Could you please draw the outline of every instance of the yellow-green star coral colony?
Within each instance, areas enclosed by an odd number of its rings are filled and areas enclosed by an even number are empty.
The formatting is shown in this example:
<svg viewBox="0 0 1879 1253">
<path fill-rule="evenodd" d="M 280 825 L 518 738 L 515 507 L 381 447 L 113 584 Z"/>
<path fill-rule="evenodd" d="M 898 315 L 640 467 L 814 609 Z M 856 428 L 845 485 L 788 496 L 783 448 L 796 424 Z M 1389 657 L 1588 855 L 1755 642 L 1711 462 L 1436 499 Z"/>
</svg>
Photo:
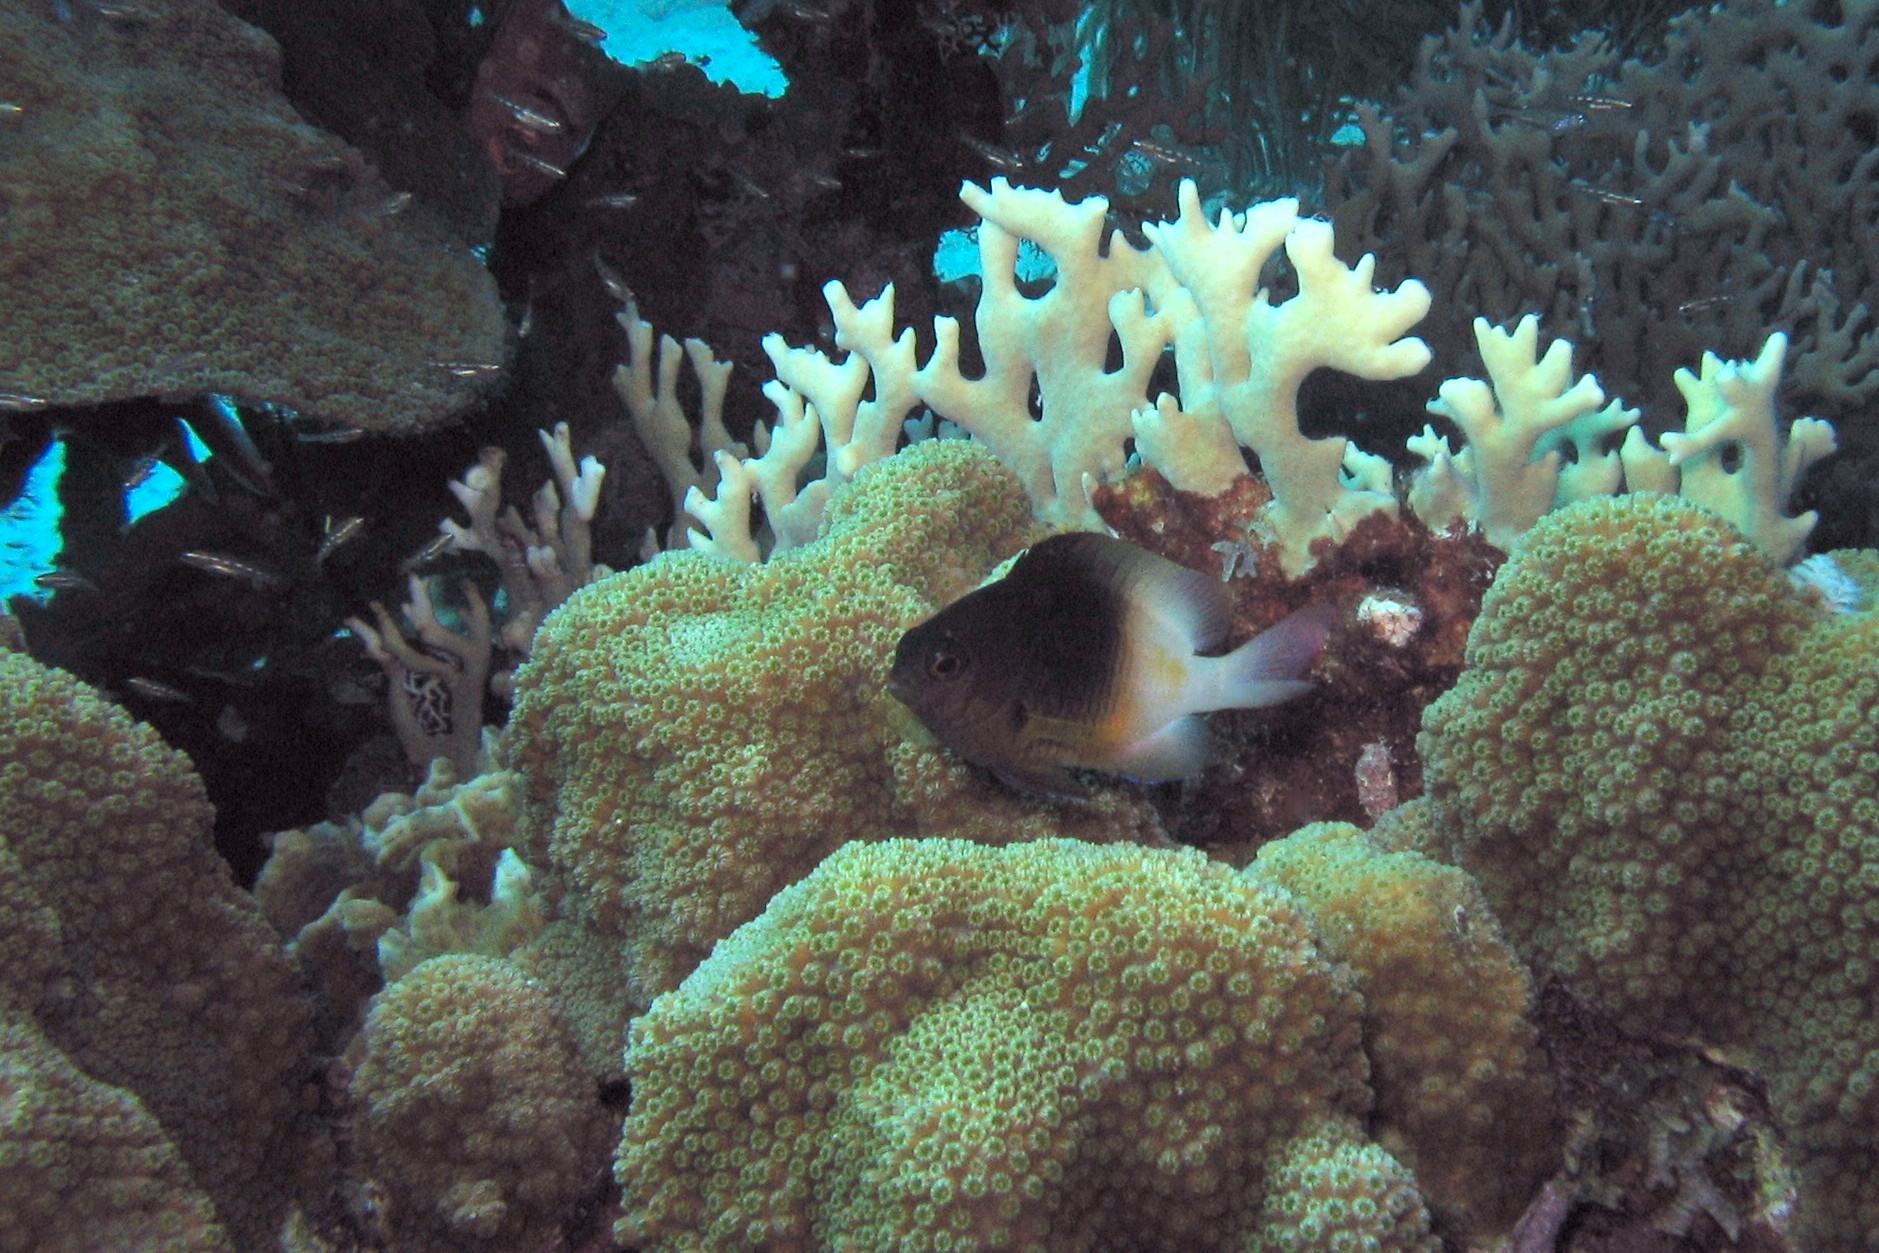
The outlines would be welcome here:
<svg viewBox="0 0 1879 1253">
<path fill-rule="evenodd" d="M 1266 1176 L 1299 1139 L 1330 1123 L 1358 1144 L 1365 1101 L 1362 1012 L 1351 972 L 1325 958 L 1296 899 L 1190 851 L 1150 850 L 1049 839 L 998 849 L 950 838 L 849 844 L 774 899 L 630 1031 L 626 1063 L 646 1094 L 629 1121 L 617 1167 L 629 1203 L 620 1234 L 666 1247 L 807 1249 L 844 1241 L 863 1248 L 1132 1247 L 1284 1247 Z M 1393 1162 L 1361 1194 L 1398 1248 L 1422 1247 L 1427 1218 Z"/>
<path fill-rule="evenodd" d="M 62 456 L 65 554 L 0 611 L 0 1253 L 1879 1253 L 1879 331 L 1873 328 L 1879 0 L 1463 7 L 1111 0 L 1098 4 L 821 0 L 730 7 L 792 85 L 772 100 L 720 81 L 741 59 L 609 61 L 606 26 L 679 31 L 686 7 L 510 0 L 472 6 L 0 0 L 0 496 Z M 930 267 L 942 231 L 966 226 L 975 274 L 942 283 Z M 141 516 L 125 501 L 163 466 L 179 471 L 176 502 Z"/>
<path fill-rule="evenodd" d="M 1640 496 L 1575 507 L 1537 525 L 1495 584 L 1469 642 L 1469 669 L 1426 717 L 1422 750 L 1431 774 L 1424 818 L 1441 847 L 1478 878 L 1515 945 L 1631 1022 L 1746 1050 L 1759 1061 L 1797 1152 L 1804 1194 L 1825 1213 L 1847 1216 L 1842 1231 L 1879 1231 L 1872 1156 L 1879 1147 L 1879 1046 L 1873 938 L 1879 923 L 1879 617 L 1870 612 L 1828 615 L 1715 518 L 1664 497 Z M 1842 563 L 1871 606 L 1879 581 L 1873 553 Z"/>
</svg>

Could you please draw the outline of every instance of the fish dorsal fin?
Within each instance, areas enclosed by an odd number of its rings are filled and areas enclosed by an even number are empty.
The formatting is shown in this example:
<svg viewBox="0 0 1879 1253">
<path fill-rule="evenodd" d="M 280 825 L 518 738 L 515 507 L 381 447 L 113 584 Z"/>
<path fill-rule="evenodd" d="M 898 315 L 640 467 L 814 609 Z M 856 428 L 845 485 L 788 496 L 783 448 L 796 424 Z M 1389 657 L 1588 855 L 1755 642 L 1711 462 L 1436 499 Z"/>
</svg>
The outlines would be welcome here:
<svg viewBox="0 0 1879 1253">
<path fill-rule="evenodd" d="M 1231 602 L 1224 586 L 1218 581 L 1123 540 L 1095 533 L 1077 533 L 1051 538 L 1031 551 L 1052 546 L 1050 558 L 1082 571 L 1089 578 L 1112 589 L 1122 602 L 1125 617 L 1148 625 L 1158 638 L 1181 642 L 1196 653 L 1217 648 L 1224 642 L 1231 624 Z"/>
<path fill-rule="evenodd" d="M 1231 624 L 1231 602 L 1223 583 L 1142 549 L 1125 546 L 1118 574 L 1126 583 L 1126 595 L 1138 620 L 1150 624 L 1158 637 L 1168 640 L 1171 648 L 1177 640 L 1191 653 L 1203 653 L 1219 648 L 1226 640 Z"/>
</svg>

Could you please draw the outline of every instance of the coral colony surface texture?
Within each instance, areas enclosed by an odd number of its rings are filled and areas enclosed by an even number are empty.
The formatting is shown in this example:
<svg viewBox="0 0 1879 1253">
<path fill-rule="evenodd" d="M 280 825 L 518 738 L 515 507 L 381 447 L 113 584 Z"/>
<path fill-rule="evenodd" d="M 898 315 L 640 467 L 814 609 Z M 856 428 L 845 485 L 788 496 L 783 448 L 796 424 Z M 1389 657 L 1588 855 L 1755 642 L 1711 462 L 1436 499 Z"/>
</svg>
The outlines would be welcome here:
<svg viewBox="0 0 1879 1253">
<path fill-rule="evenodd" d="M 571 10 L 560 0 L 0 0 L 0 1122 L 0 1253 L 1879 1253 L 1879 220 L 1879 0 L 1370 6 L 1035 0 L 739 0 L 734 58 L 688 42 L 700 5 L 651 1 Z M 760 97 L 723 80 L 756 50 L 789 82 Z M 1102 578 L 1063 576 L 1061 553 L 1101 554 Z"/>
</svg>

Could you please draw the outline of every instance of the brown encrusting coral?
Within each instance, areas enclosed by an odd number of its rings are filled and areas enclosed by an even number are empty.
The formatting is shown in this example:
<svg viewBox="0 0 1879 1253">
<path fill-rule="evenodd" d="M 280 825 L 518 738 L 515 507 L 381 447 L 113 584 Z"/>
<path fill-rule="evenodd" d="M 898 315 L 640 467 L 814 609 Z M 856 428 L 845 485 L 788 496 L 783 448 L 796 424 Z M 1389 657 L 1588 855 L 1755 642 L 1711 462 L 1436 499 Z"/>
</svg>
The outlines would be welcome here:
<svg viewBox="0 0 1879 1253">
<path fill-rule="evenodd" d="M 0 325 L 0 388 L 11 404 L 77 406 L 145 396 L 181 398 L 219 392 L 356 428 L 412 432 L 453 416 L 483 393 L 504 363 L 506 326 L 492 279 L 466 241 L 436 222 L 407 191 L 387 184 L 357 150 L 305 123 L 279 94 L 280 53 L 271 39 L 205 0 L 142 0 L 136 5 L 74 4 L 61 22 L 51 6 L 10 5 L 0 10 L 0 184 L 5 188 L 0 281 L 8 305 Z"/>
<path fill-rule="evenodd" d="M 237 889 L 206 839 L 211 812 L 188 759 L 72 677 L 0 646 L 0 1014 L 0 1052 L 26 1079 L 0 1078 L 0 1249 L 71 1248 L 82 1231 L 89 1247 L 209 1250 L 262 1248 L 297 1207 L 320 1200 L 332 1160 L 301 1099 L 312 1077 L 310 1024 L 294 971 L 253 902 Z M 88 1192 L 96 1171 L 118 1185 Z M 16 1081 L 28 1095 L 16 1105 L 10 1094 Z"/>
</svg>

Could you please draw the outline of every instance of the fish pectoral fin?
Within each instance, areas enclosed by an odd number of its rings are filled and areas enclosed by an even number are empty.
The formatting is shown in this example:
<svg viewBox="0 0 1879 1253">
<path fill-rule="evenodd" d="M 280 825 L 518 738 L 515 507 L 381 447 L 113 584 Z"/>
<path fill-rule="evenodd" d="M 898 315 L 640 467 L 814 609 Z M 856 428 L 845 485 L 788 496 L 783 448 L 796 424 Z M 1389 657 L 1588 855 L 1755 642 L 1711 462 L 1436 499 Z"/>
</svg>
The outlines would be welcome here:
<svg viewBox="0 0 1879 1253">
<path fill-rule="evenodd" d="M 1000 781 L 1017 791 L 1063 799 L 1087 799 L 1091 791 L 1071 775 L 1065 767 L 1082 764 L 1076 745 L 1066 737 L 1076 735 L 1079 729 L 1074 723 L 1032 715 L 1011 754 L 991 766 Z"/>
<path fill-rule="evenodd" d="M 1090 796 L 1090 789 L 1078 781 L 1066 771 L 1055 767 L 1019 767 L 1007 765 L 991 768 L 993 774 L 1002 784 L 1019 793 L 1068 800 L 1087 800 Z"/>
<path fill-rule="evenodd" d="M 1100 767 L 1140 782 L 1158 782 L 1189 777 L 1200 772 L 1219 758 L 1219 745 L 1202 716 L 1190 715 L 1173 721 L 1151 735 L 1117 750 Z"/>
</svg>

